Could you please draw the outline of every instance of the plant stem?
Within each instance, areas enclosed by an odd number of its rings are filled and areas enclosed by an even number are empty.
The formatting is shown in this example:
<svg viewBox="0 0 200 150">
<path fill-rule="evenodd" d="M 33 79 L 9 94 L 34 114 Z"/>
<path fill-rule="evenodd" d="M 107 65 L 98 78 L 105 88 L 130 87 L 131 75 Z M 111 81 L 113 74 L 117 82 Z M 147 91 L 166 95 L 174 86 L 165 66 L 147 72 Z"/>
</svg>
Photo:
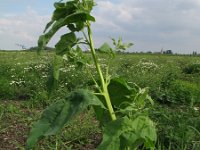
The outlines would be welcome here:
<svg viewBox="0 0 200 150">
<path fill-rule="evenodd" d="M 113 121 L 116 120 L 116 116 L 113 109 L 110 98 L 107 87 L 108 86 L 105 82 L 100 66 L 98 62 L 98 61 L 94 47 L 93 39 L 92 36 L 92 32 L 90 27 L 90 23 L 88 21 L 87 25 L 88 33 L 89 40 L 89 44 L 91 51 L 94 62 L 98 75 L 99 75 L 102 88 L 102 95 L 104 96 L 107 106 L 108 109 L 110 114 L 111 118 Z"/>
</svg>

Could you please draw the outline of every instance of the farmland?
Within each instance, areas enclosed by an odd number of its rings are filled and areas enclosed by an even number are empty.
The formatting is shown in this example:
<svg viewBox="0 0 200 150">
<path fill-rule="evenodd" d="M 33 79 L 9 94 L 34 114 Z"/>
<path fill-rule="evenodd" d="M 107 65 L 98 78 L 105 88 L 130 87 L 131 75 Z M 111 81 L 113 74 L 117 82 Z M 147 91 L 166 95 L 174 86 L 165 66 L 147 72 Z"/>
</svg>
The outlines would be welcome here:
<svg viewBox="0 0 200 150">
<path fill-rule="evenodd" d="M 149 92 L 155 103 L 153 107 L 150 107 L 149 116 L 156 124 L 158 140 L 156 145 L 157 149 L 196 150 L 200 149 L 200 56 L 194 56 L 168 55 L 154 54 L 118 54 L 114 60 L 110 67 L 110 75 L 124 77 L 129 84 L 136 84 L 143 88 L 148 87 Z M 56 101 L 65 98 L 66 94 L 76 89 L 85 88 L 92 88 L 92 83 L 91 79 L 87 78 L 88 72 L 84 68 L 77 69 L 75 65 L 69 63 L 65 63 L 60 70 L 60 78 L 58 86 L 53 92 L 50 98 L 48 96 L 48 88 L 46 85 L 51 68 L 51 63 L 54 56 L 53 52 L 44 51 L 40 57 L 35 52 L 19 51 L 8 52 L 2 51 L 0 54 L 0 141 L 0 146 L 3 150 L 10 149 L 23 149 L 28 133 L 33 122 L 39 118 L 42 111 L 47 106 Z M 95 149 L 102 139 L 101 129 L 98 122 L 95 118 L 93 109 L 88 108 L 88 110 L 75 117 L 71 123 L 67 124 L 63 132 L 59 135 L 53 136 L 46 138 L 39 143 L 38 149 L 68 149 Z M 99 60 L 103 69 L 107 58 L 104 54 L 99 54 Z M 95 69 L 92 63 L 89 67 L 94 70 L 94 78 L 96 78 Z M 88 53 L 84 53 L 85 57 L 89 57 Z"/>
</svg>

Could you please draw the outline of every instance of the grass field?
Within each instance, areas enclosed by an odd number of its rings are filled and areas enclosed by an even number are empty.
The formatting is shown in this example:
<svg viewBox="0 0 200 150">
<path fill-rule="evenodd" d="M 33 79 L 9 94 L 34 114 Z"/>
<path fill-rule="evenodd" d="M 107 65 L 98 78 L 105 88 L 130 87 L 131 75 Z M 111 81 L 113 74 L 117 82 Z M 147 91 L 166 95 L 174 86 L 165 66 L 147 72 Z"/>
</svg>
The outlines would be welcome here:
<svg viewBox="0 0 200 150">
<path fill-rule="evenodd" d="M 200 56 L 194 56 L 169 55 L 153 54 L 118 54 L 111 66 L 111 74 L 115 76 L 123 76 L 130 84 L 135 83 L 142 87 L 148 87 L 150 94 L 155 101 L 155 105 L 150 111 L 150 116 L 156 124 L 158 138 L 157 145 L 158 150 L 200 150 Z M 65 64 L 60 70 L 61 77 L 59 83 L 59 87 L 55 90 L 49 99 L 46 84 L 51 67 L 50 63 L 53 57 L 53 53 L 49 52 L 45 52 L 39 57 L 35 52 L 19 51 L 7 52 L 3 50 L 0 54 L 0 149 L 7 150 L 23 149 L 28 133 L 33 122 L 39 118 L 42 110 L 51 103 L 57 100 L 64 98 L 66 94 L 75 89 L 85 87 L 91 88 L 91 81 L 87 77 L 87 71 L 83 69 L 77 70 L 73 64 Z M 45 139 L 40 142 L 37 149 L 94 149 L 100 143 L 102 138 L 101 131 L 96 120 L 92 109 L 88 108 L 88 110 L 74 119 L 71 124 L 67 125 L 64 131 L 61 135 L 54 136 Z M 100 61 L 106 61 L 106 57 L 101 54 Z M 104 62 L 101 67 L 104 67 Z M 95 67 L 91 65 L 91 68 Z"/>
</svg>

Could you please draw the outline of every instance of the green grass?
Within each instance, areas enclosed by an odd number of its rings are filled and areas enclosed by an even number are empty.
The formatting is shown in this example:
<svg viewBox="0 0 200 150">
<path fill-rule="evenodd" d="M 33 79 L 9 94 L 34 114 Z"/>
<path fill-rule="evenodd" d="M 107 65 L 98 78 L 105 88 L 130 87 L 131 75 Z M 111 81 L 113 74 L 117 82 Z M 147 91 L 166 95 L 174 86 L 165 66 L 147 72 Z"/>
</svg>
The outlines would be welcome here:
<svg viewBox="0 0 200 150">
<path fill-rule="evenodd" d="M 150 114 L 151 118 L 157 123 L 158 137 L 157 149 L 175 149 L 179 150 L 186 149 L 200 150 L 200 144 L 200 74 L 199 70 L 200 58 L 196 57 L 176 55 L 163 55 L 141 54 L 119 54 L 112 63 L 110 75 L 125 77 L 130 84 L 135 83 L 142 87 L 149 87 L 150 93 L 156 103 Z M 85 69 L 78 70 L 71 64 L 65 64 L 60 71 L 61 78 L 58 86 L 49 100 L 45 83 L 48 81 L 48 75 L 51 70 L 50 63 L 53 57 L 52 52 L 44 52 L 40 57 L 34 52 L 17 51 L 13 52 L 0 52 L 0 139 L 3 143 L 4 149 L 8 149 L 12 146 L 12 149 L 23 148 L 29 129 L 33 122 L 40 116 L 41 110 L 52 102 L 65 97 L 66 94 L 74 89 L 83 87 L 92 88 L 92 82 L 85 77 L 89 75 Z M 85 149 L 94 149 L 102 139 L 101 130 L 98 126 L 98 122 L 94 118 L 93 110 L 89 109 L 88 111 L 76 117 L 71 124 L 67 125 L 61 136 L 53 136 L 40 142 L 38 149 L 67 149 Z M 101 54 L 100 61 L 107 60 L 105 56 Z M 90 67 L 93 68 L 92 64 Z"/>
</svg>

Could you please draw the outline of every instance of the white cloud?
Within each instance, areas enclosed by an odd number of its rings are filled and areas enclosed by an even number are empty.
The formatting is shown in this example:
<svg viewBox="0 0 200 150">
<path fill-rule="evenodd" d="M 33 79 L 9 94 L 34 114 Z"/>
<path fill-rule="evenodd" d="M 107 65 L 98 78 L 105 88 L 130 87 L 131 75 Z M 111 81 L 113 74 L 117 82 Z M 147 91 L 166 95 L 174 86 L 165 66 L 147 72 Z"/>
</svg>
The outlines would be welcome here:
<svg viewBox="0 0 200 150">
<path fill-rule="evenodd" d="M 135 44 L 134 50 L 159 50 L 163 47 L 167 49 L 171 49 L 177 51 L 181 49 L 183 53 L 195 50 L 199 50 L 200 53 L 200 44 L 196 39 L 200 38 L 200 33 L 199 29 L 200 23 L 200 0 L 167 0 L 125 0 L 121 1 L 107 0 L 100 0 L 96 2 L 98 4 L 94 14 L 97 18 L 97 22 L 95 26 L 95 33 L 99 36 L 118 36 L 123 35 L 126 40 L 133 41 Z M 106 31 L 104 32 L 100 34 L 99 31 Z"/>
<path fill-rule="evenodd" d="M 42 32 L 46 23 L 47 23 L 50 18 L 50 16 L 41 16 L 35 11 L 29 7 L 27 7 L 27 11 L 22 14 L 8 14 L 2 15 L 5 17 L 1 17 L 0 20 L 0 43 L 1 49 L 4 49 L 4 47 L 7 49 L 20 49 L 20 47 L 18 47 L 17 48 L 16 43 L 22 44 L 28 47 L 37 45 L 37 41 L 39 36 Z"/>
<path fill-rule="evenodd" d="M 100 0 L 102 1 L 97 1 L 97 6 L 94 10 L 94 15 L 96 18 L 96 22 L 94 26 L 93 27 L 95 36 L 96 36 L 95 40 L 98 46 L 107 40 L 109 40 L 109 37 L 119 38 L 117 37 L 121 36 L 125 37 L 125 35 L 127 31 L 126 26 L 129 26 L 134 20 L 136 16 L 140 14 L 141 10 L 140 8 L 134 7 L 131 5 L 127 5 L 124 1 L 119 3 L 120 2 L 114 2 L 106 0 Z"/>
<path fill-rule="evenodd" d="M 158 51 L 163 47 L 166 49 L 171 49 L 175 51 L 189 52 L 196 50 L 200 50 L 200 42 L 198 42 L 200 35 L 199 27 L 200 25 L 200 0 L 122 0 L 97 0 L 97 5 L 93 11 L 93 15 L 96 17 L 96 23 L 93 24 L 95 42 L 98 46 L 105 41 L 109 40 L 109 36 L 117 38 L 119 36 L 128 41 L 136 43 L 132 50 L 142 50 L 146 51 L 150 50 Z M 12 49 L 16 49 L 15 43 L 19 43 L 29 47 L 37 44 L 38 37 L 42 32 L 46 24 L 50 19 L 51 14 L 45 16 L 38 13 L 30 6 L 23 14 L 15 14 L 9 13 L 5 14 L 1 14 L 0 23 L 0 48 Z M 53 40 L 50 45 L 54 44 L 56 40 Z M 59 34 L 56 35 L 57 39 Z"/>
</svg>

